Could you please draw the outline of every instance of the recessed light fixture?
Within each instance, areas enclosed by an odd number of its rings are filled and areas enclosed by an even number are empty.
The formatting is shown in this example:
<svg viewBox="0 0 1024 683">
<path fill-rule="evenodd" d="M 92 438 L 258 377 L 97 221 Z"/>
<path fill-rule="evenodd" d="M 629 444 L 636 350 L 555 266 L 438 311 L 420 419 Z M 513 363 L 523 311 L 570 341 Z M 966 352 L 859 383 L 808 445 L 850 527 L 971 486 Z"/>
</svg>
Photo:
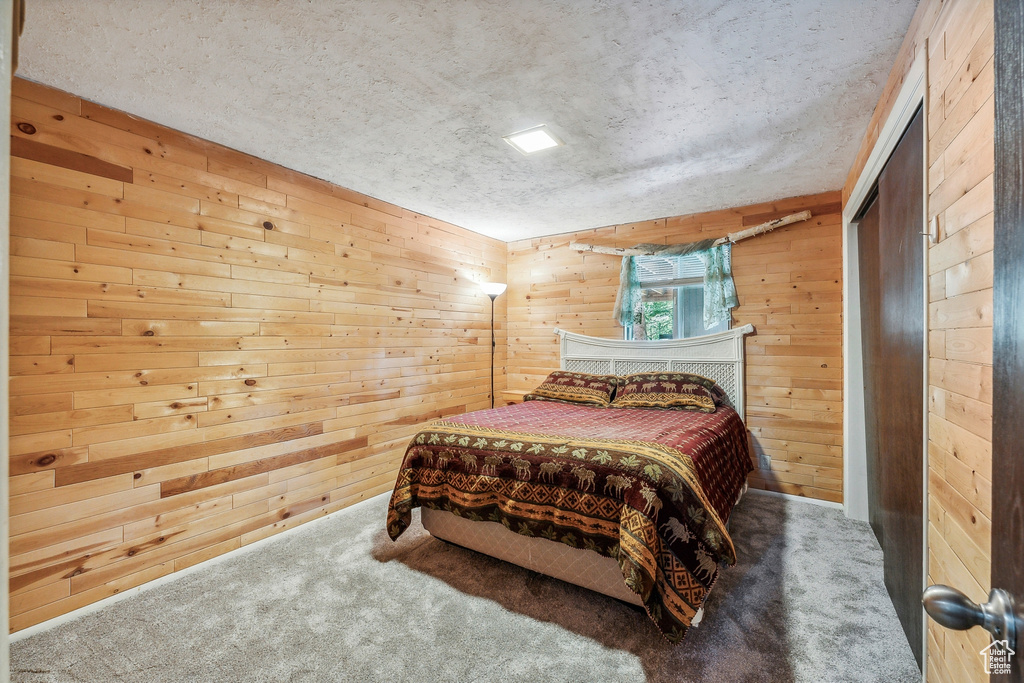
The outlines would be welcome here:
<svg viewBox="0 0 1024 683">
<path fill-rule="evenodd" d="M 525 155 L 531 154 L 549 148 L 565 144 L 552 134 L 544 124 L 529 129 L 508 135 L 503 137 L 510 145 Z"/>
</svg>

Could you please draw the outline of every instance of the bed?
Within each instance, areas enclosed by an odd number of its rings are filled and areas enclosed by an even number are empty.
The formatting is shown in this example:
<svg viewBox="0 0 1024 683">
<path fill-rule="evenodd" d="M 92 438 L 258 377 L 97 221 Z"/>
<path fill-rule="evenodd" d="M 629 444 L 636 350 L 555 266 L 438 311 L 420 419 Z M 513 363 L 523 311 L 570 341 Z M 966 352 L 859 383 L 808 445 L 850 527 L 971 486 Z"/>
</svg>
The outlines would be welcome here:
<svg viewBox="0 0 1024 683">
<path fill-rule="evenodd" d="M 570 377 L 615 376 L 677 378 L 673 373 L 690 373 L 715 380 L 713 412 L 578 404 L 572 400 L 539 400 L 452 417 L 427 424 L 410 442 L 388 509 L 387 530 L 395 539 L 410 525 L 412 508 L 420 507 L 423 526 L 434 536 L 643 607 L 667 639 L 677 643 L 702 617 L 703 605 L 722 565 L 735 562 L 735 551 L 726 526 L 730 512 L 746 487 L 746 476 L 751 470 L 747 433 L 743 423 L 743 338 L 754 330 L 749 325 L 722 333 L 684 340 L 623 341 L 591 337 L 560 331 L 560 368 Z"/>
</svg>

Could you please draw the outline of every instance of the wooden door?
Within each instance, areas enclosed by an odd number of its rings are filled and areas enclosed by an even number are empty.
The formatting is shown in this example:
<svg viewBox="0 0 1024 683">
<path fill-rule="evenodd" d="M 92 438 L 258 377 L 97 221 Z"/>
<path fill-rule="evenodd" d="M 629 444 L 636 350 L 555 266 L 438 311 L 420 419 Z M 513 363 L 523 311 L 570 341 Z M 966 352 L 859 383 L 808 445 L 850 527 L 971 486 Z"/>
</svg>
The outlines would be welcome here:
<svg viewBox="0 0 1024 683">
<path fill-rule="evenodd" d="M 992 587 L 1005 589 L 1017 600 L 1017 614 L 1024 616 L 1024 452 L 1024 170 L 1021 165 L 1024 158 L 1024 0 L 1001 0 L 995 3 L 995 189 L 993 397 Z M 1024 636 L 1018 631 L 1016 653 L 1009 676 L 992 676 L 993 680 L 1024 682 Z"/>
<path fill-rule="evenodd" d="M 884 547 L 884 528 L 882 515 L 881 494 L 882 468 L 885 462 L 878 457 L 878 444 L 877 433 L 879 400 L 874 391 L 881 373 L 878 348 L 879 338 L 880 296 L 879 259 L 879 205 L 877 198 L 872 200 L 858 224 L 858 261 L 860 277 L 860 288 L 865 428 L 865 439 L 867 474 L 868 518 L 880 546 Z"/>
<path fill-rule="evenodd" d="M 923 629 L 920 596 L 923 586 L 924 363 L 926 343 L 924 307 L 923 181 L 923 115 L 919 110 L 879 178 L 879 258 L 880 286 L 879 347 L 881 373 L 874 388 L 877 403 L 879 456 L 882 461 L 880 499 L 884 532 L 884 580 L 917 661 L 922 665 Z"/>
<path fill-rule="evenodd" d="M 919 665 L 923 656 L 923 633 L 920 597 L 923 586 L 924 370 L 926 342 L 924 304 L 923 184 L 924 180 L 923 114 L 918 111 L 879 177 L 877 197 L 865 214 L 858 228 L 865 394 L 869 518 L 883 551 L 885 584 Z"/>
</svg>

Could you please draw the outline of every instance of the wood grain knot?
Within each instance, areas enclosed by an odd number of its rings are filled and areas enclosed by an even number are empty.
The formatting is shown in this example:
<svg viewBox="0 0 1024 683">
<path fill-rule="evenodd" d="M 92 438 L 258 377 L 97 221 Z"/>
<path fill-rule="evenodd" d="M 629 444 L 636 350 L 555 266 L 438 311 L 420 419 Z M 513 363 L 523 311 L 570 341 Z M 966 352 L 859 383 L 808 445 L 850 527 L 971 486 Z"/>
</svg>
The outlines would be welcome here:
<svg viewBox="0 0 1024 683">
<path fill-rule="evenodd" d="M 37 464 L 41 467 L 45 467 L 52 464 L 57 460 L 57 456 L 53 454 L 47 454 L 40 458 Z"/>
<path fill-rule="evenodd" d="M 248 386 L 255 386 L 258 382 L 254 379 L 247 379 L 243 382 Z"/>
<path fill-rule="evenodd" d="M 263 222 L 263 227 L 267 230 L 273 230 L 274 226 L 272 222 L 268 221 Z"/>
<path fill-rule="evenodd" d="M 148 330 L 144 331 L 143 336 L 145 336 L 150 337 L 155 336 L 155 332 L 152 330 Z"/>
<path fill-rule="evenodd" d="M 25 122 L 21 122 L 17 124 L 18 130 L 27 135 L 34 135 L 36 132 L 36 128 L 32 124 Z"/>
<path fill-rule="evenodd" d="M 63 115 L 59 114 L 57 114 L 52 117 L 57 121 L 63 121 L 64 119 Z"/>
</svg>

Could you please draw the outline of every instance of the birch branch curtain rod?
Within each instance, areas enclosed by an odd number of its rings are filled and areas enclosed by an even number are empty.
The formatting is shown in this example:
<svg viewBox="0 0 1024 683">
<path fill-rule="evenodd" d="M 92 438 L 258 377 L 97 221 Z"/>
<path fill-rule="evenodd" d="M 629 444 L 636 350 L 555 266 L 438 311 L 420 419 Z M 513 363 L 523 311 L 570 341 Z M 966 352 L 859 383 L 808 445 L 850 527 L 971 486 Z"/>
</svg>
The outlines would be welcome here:
<svg viewBox="0 0 1024 683">
<path fill-rule="evenodd" d="M 681 247 L 686 247 L 690 245 L 672 245 L 642 244 L 629 248 L 602 246 L 576 242 L 571 242 L 569 246 L 573 250 L 622 256 L 661 255 L 671 255 L 675 253 L 686 253 L 691 250 L 679 251 Z M 728 235 L 713 241 L 709 246 L 717 246 L 727 243 L 734 243 L 751 237 L 769 232 L 779 227 L 811 219 L 812 213 L 807 210 L 772 220 Z"/>
</svg>

